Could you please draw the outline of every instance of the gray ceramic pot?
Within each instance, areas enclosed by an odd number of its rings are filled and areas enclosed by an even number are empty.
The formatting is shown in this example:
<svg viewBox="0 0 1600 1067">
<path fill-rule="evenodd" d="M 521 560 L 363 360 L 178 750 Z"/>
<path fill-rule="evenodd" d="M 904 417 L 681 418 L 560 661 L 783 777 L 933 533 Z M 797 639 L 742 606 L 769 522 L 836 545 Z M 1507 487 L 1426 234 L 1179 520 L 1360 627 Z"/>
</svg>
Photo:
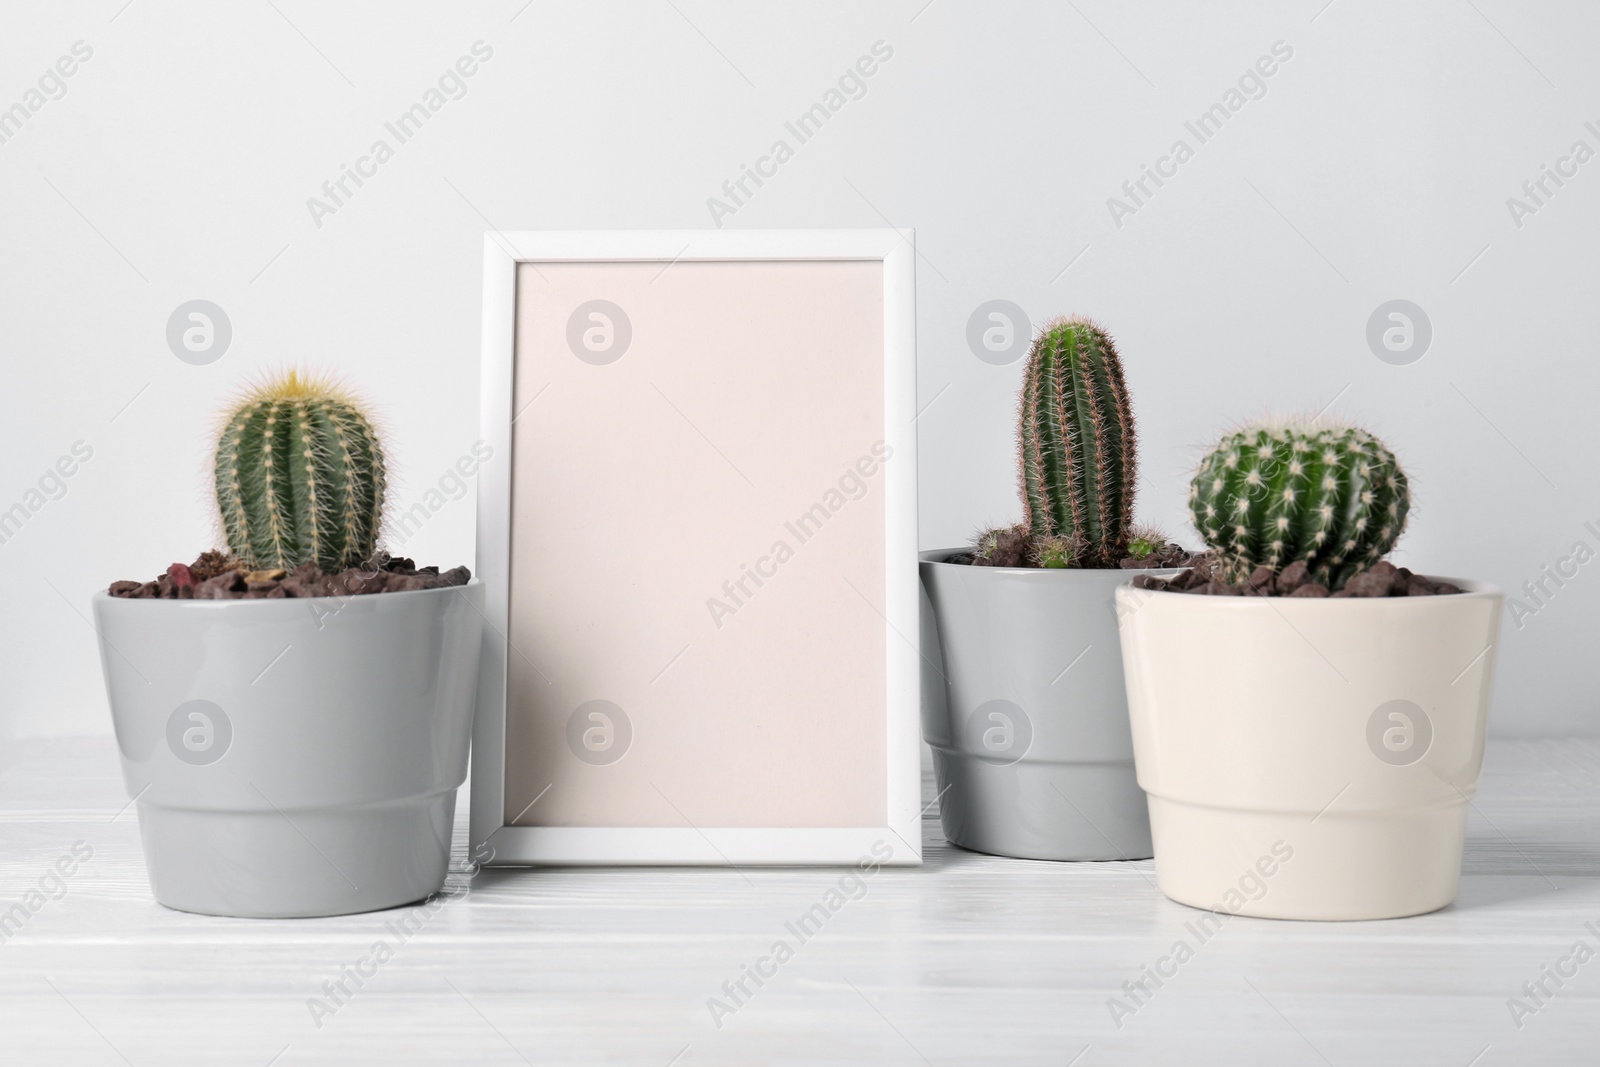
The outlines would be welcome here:
<svg viewBox="0 0 1600 1067">
<path fill-rule="evenodd" d="M 1056 570 L 979 567 L 943 562 L 963 549 L 922 553 L 923 647 L 930 661 L 924 684 L 923 735 L 933 751 L 944 831 L 951 842 L 974 851 L 1030 859 L 1071 860 L 1143 859 L 1153 856 L 1146 800 L 1136 781 L 1114 593 L 1137 573 L 1124 570 Z"/>
<path fill-rule="evenodd" d="M 456 790 L 465 777 L 481 638 L 483 587 L 476 581 L 464 587 L 347 597 L 210 601 L 131 600 L 96 594 L 93 604 L 105 677 L 128 793 L 136 800 L 150 883 L 158 902 L 183 911 L 250 917 L 305 917 L 375 910 L 421 899 L 442 888 L 448 861 Z"/>
</svg>

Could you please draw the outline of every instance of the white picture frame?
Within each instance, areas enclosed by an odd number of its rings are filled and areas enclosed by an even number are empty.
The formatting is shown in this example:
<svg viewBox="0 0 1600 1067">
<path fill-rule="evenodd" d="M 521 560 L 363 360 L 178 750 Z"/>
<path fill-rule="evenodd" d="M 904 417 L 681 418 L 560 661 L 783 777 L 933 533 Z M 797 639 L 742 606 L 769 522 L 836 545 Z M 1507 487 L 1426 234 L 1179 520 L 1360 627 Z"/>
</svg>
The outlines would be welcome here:
<svg viewBox="0 0 1600 1067">
<path fill-rule="evenodd" d="M 473 739 L 470 832 L 473 859 L 487 865 L 852 865 L 862 862 L 908 865 L 921 863 L 920 747 L 919 718 L 921 671 L 917 553 L 914 237 L 911 231 L 873 230 L 488 232 L 483 245 L 482 436 L 492 455 L 478 474 L 477 571 L 486 588 L 484 641 Z M 855 611 L 876 613 L 871 639 L 852 643 L 882 661 L 881 696 L 862 696 L 851 722 L 870 712 L 875 718 L 861 732 L 873 739 L 869 779 L 858 770 L 847 777 L 866 796 L 881 787 L 882 802 L 857 805 L 871 816 L 854 820 L 848 812 L 794 814 L 795 797 L 776 805 L 792 812 L 781 824 L 746 825 L 733 818 L 693 819 L 687 809 L 717 812 L 717 805 L 700 793 L 701 806 L 674 803 L 651 778 L 653 787 L 680 817 L 675 824 L 611 825 L 569 805 L 579 817 L 535 825 L 543 792 L 519 815 L 509 816 L 508 786 L 518 802 L 538 781 L 526 781 L 529 765 L 548 762 L 549 745 L 508 744 L 508 728 L 549 731 L 556 727 L 539 719 L 538 697 L 520 697 L 508 716 L 508 695 L 546 649 L 512 644 L 515 622 L 527 640 L 541 632 L 546 595 L 515 598 L 513 572 L 527 582 L 544 563 L 527 534 L 514 546 L 515 483 L 537 478 L 538 464 L 519 458 L 546 421 L 572 409 L 566 400 L 539 412 L 536 392 L 518 407 L 517 367 L 555 366 L 560 354 L 548 324 L 519 340 L 519 314 L 528 321 L 562 313 L 556 292 L 577 292 L 564 278 L 608 278 L 601 265 L 639 290 L 638 269 L 648 268 L 652 287 L 664 278 L 679 289 L 672 306 L 698 299 L 694 286 L 714 287 L 719 300 L 746 300 L 738 321 L 765 314 L 785 301 L 762 302 L 744 293 L 746 277 L 752 292 L 781 280 L 784 292 L 813 278 L 822 293 L 843 293 L 856 278 L 881 277 L 881 368 L 863 372 L 882 376 L 881 442 L 885 459 L 865 497 L 882 520 L 881 569 L 876 587 L 853 588 L 852 626 L 862 625 Z M 591 770 L 567 771 L 557 763 L 546 792 L 560 780 L 569 799 L 581 794 Z M 715 449 L 679 407 L 703 410 L 679 385 L 677 400 L 661 397 Z M 561 537 L 560 528 L 542 520 L 560 501 L 543 500 L 538 536 Z M 795 758 L 862 760 L 858 753 L 815 754 L 790 746 Z M 684 346 L 701 344 L 698 324 L 678 323 Z M 699 708 L 716 715 L 716 698 L 674 709 L 680 719 Z M 631 323 L 633 343 L 645 352 L 648 324 Z M 823 307 L 817 321 L 850 320 L 850 312 Z M 815 576 L 791 582 L 789 593 L 818 585 Z M 565 335 L 576 356 L 572 330 L 581 307 L 574 311 Z M 796 666 L 777 663 L 789 646 L 770 651 L 776 669 Z M 812 641 L 820 627 L 810 625 L 796 642 Z M 825 674 L 832 664 L 817 661 L 805 667 Z M 838 441 L 818 439 L 817 449 L 838 448 Z M 583 670 L 603 671 L 591 654 Z M 782 627 L 769 607 L 764 623 Z M 592 800 L 609 802 L 609 792 L 589 794 Z M 539 303 L 549 285 L 551 310 Z M 876 301 L 875 291 L 863 290 L 861 301 Z M 748 811 L 749 793 L 733 803 Z M 656 348 L 637 359 L 662 359 Z M 881 723 L 882 751 L 876 749 L 877 724 Z M 788 453 L 809 453 L 790 441 Z M 708 776 L 685 767 L 697 782 Z M 524 369 L 530 388 L 536 370 Z M 815 493 L 815 482 L 795 489 Z M 559 487 L 537 492 L 559 496 Z"/>
</svg>

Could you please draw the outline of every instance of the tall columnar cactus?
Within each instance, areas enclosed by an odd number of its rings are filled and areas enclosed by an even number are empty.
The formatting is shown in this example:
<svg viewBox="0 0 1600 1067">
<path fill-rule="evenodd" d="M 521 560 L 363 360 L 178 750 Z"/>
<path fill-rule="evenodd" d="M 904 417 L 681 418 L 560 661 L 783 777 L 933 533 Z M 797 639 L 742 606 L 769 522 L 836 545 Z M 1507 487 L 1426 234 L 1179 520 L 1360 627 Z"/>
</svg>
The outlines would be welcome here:
<svg viewBox="0 0 1600 1067">
<path fill-rule="evenodd" d="M 374 555 L 383 514 L 385 472 L 382 448 L 372 422 L 352 397 L 326 380 L 304 377 L 292 371 L 249 391 L 226 416 L 216 447 L 214 466 L 216 500 L 228 549 L 252 568 L 291 568 L 313 561 L 330 573 L 367 561 Z"/>
<path fill-rule="evenodd" d="M 1337 591 L 1356 570 L 1378 561 L 1393 547 L 1403 530 L 1410 505 L 1408 480 L 1393 454 L 1375 436 L 1355 427 L 1322 427 L 1309 423 L 1258 424 L 1224 436 L 1201 463 L 1191 485 L 1190 508 L 1195 525 L 1208 545 L 1220 552 L 1227 580 L 1239 583 L 1261 564 L 1277 570 L 1298 560 L 1307 563 L 1313 580 Z"/>
<path fill-rule="evenodd" d="M 1064 538 L 1076 566 L 1113 568 L 1126 555 L 1136 483 L 1136 443 L 1133 417 L 1119 357 L 1111 338 L 1096 324 L 1082 318 L 1064 318 L 1048 323 L 1032 346 L 1024 378 L 1019 416 L 1019 465 L 1026 524 L 1036 544 Z"/>
</svg>

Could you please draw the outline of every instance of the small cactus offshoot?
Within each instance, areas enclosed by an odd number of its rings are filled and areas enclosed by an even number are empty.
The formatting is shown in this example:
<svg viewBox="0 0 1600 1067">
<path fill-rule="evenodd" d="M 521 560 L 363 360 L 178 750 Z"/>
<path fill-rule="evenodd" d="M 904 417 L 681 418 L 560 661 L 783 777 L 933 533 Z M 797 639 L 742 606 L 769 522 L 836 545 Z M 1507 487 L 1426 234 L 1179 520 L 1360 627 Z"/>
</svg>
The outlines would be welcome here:
<svg viewBox="0 0 1600 1067">
<path fill-rule="evenodd" d="M 1130 535 L 1127 550 L 1128 557 L 1142 561 L 1149 557 L 1167 551 L 1172 544 L 1164 533 L 1153 527 L 1143 526 L 1134 528 Z"/>
<path fill-rule="evenodd" d="M 1033 561 L 1036 566 L 1048 569 L 1063 569 L 1072 567 L 1077 563 L 1076 546 L 1071 538 L 1060 536 L 1052 536 L 1036 541 L 1033 550 Z"/>
<path fill-rule="evenodd" d="M 1359 428 L 1293 421 L 1253 425 L 1225 436 L 1202 461 L 1192 483 L 1189 502 L 1193 521 L 1204 540 L 1220 554 L 1225 581 L 1244 582 L 1255 568 L 1268 565 L 1276 572 L 1294 561 L 1305 561 L 1313 581 L 1337 592 L 1355 572 L 1382 559 L 1402 534 L 1410 507 L 1408 481 L 1394 455 L 1378 438 Z"/>
<path fill-rule="evenodd" d="M 330 573 L 363 563 L 375 555 L 383 514 L 386 475 L 383 449 L 373 423 L 353 396 L 326 379 L 290 371 L 249 390 L 226 415 L 215 450 L 214 479 L 217 506 L 228 550 L 250 570 L 289 569 L 311 561 Z"/>
<path fill-rule="evenodd" d="M 973 564 L 980 566 L 1005 567 L 1027 567 L 1036 565 L 1032 562 L 1033 542 L 1027 527 L 1017 526 L 995 528 L 984 531 L 976 538 L 973 550 Z"/>
</svg>

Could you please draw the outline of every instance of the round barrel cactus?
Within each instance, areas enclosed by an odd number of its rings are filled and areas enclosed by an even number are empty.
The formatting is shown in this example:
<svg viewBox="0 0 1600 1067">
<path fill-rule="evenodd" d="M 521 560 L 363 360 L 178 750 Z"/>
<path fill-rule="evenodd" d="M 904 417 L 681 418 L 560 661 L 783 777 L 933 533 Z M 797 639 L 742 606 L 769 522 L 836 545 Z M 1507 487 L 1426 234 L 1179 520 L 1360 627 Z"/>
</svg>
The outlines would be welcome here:
<svg viewBox="0 0 1600 1067">
<path fill-rule="evenodd" d="M 383 451 L 374 425 L 353 397 L 330 382 L 291 371 L 247 392 L 225 416 L 214 458 L 215 493 L 222 529 L 230 552 L 253 569 L 292 568 L 311 561 L 331 573 L 366 562 L 375 555 L 383 515 L 385 476 Z"/>
<path fill-rule="evenodd" d="M 1260 565 L 1279 570 L 1296 561 L 1306 562 L 1313 580 L 1337 591 L 1354 572 L 1379 560 L 1392 549 L 1403 530 L 1410 505 L 1408 480 L 1392 452 L 1377 438 L 1361 428 L 1304 423 L 1262 423 L 1225 435 L 1201 463 L 1190 487 L 1190 509 L 1194 524 L 1208 545 L 1219 552 L 1227 581 L 1242 582 Z"/>
<path fill-rule="evenodd" d="M 1062 318 L 1048 323 L 1033 344 L 1025 371 L 1019 415 L 1019 464 L 1026 525 L 1036 545 L 1054 544 L 1046 554 L 1044 566 L 1115 567 L 1127 553 L 1136 481 L 1136 443 L 1133 417 L 1119 356 L 1110 337 L 1098 326 L 1083 318 Z"/>
</svg>

